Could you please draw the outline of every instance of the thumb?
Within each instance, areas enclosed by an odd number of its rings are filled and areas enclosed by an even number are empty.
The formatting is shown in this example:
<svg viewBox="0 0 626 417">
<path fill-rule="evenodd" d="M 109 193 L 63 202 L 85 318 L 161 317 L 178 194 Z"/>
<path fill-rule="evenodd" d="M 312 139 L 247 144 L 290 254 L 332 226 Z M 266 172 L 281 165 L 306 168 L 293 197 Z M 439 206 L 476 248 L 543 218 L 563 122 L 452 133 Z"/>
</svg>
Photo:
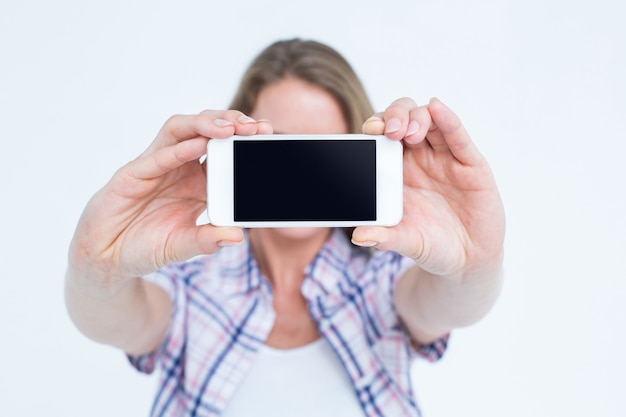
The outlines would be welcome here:
<svg viewBox="0 0 626 417">
<path fill-rule="evenodd" d="M 362 128 L 363 133 L 367 134 L 378 135 L 384 134 L 385 124 L 382 113 L 375 113 L 363 123 Z"/>
<path fill-rule="evenodd" d="M 244 237 L 242 229 L 234 227 L 216 227 L 210 224 L 183 228 L 172 234 L 165 251 L 166 263 L 179 262 L 201 254 L 211 254 L 217 252 L 221 247 L 234 246 L 243 242 Z"/>
<path fill-rule="evenodd" d="M 352 241 L 355 245 L 363 247 L 375 247 L 380 250 L 387 251 L 395 251 L 402 255 L 416 259 L 416 255 L 421 252 L 422 243 L 416 233 L 402 231 L 395 227 L 362 226 L 355 229 L 352 236 Z"/>
</svg>

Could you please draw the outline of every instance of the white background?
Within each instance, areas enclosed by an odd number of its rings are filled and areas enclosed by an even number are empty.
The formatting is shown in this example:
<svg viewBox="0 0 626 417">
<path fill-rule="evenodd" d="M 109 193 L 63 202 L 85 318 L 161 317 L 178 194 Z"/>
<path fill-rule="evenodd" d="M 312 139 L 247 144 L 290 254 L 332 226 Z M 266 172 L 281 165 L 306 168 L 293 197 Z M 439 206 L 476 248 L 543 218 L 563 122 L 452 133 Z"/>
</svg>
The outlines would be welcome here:
<svg viewBox="0 0 626 417">
<path fill-rule="evenodd" d="M 272 0 L 254 2 L 232 1 L 14 1 L 2 0 L 0 7 L 0 224 L 2 271 L 0 281 L 0 415 L 139 416 L 148 414 L 157 379 L 136 374 L 119 351 L 87 340 L 70 324 L 63 303 L 62 290 L 67 248 L 74 227 L 86 201 L 118 168 L 144 150 L 168 115 L 227 106 L 246 64 L 262 48 L 277 39 L 297 36 L 325 41 L 344 54 L 360 74 L 377 109 L 406 94 L 423 103 L 433 96 L 440 97 L 458 113 L 494 169 L 507 210 L 506 283 L 502 296 L 491 314 L 477 325 L 455 332 L 447 356 L 437 364 L 418 363 L 413 376 L 425 416 L 625 416 L 626 367 L 626 170 L 625 27 L 619 1 L 462 1 L 357 1 L 317 0 L 306 3 Z"/>
</svg>

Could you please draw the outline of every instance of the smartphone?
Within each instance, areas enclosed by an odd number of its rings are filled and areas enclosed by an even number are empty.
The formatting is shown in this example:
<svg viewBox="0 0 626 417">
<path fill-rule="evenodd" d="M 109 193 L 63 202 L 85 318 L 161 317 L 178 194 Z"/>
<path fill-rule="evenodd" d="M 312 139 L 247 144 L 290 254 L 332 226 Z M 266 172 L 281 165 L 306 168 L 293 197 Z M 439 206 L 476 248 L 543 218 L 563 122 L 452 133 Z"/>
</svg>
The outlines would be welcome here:
<svg viewBox="0 0 626 417">
<path fill-rule="evenodd" d="M 227 139 L 213 139 L 208 141 L 206 162 L 207 180 L 207 212 L 210 223 L 218 226 L 261 227 L 346 227 L 365 225 L 396 225 L 402 218 L 403 202 L 402 145 L 383 136 L 351 134 L 319 135 L 275 135 L 233 136 Z"/>
</svg>

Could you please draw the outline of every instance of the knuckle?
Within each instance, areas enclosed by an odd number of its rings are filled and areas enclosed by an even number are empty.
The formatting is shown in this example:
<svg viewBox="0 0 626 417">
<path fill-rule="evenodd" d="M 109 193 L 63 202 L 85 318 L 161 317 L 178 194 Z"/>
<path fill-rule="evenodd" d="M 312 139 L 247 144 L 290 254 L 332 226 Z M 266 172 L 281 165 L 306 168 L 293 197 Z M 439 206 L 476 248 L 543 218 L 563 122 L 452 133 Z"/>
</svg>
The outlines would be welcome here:
<svg viewBox="0 0 626 417">
<path fill-rule="evenodd" d="M 185 116 L 180 114 L 177 114 L 170 116 L 165 122 L 163 126 L 164 129 L 166 129 L 170 130 L 180 123 Z"/>
</svg>

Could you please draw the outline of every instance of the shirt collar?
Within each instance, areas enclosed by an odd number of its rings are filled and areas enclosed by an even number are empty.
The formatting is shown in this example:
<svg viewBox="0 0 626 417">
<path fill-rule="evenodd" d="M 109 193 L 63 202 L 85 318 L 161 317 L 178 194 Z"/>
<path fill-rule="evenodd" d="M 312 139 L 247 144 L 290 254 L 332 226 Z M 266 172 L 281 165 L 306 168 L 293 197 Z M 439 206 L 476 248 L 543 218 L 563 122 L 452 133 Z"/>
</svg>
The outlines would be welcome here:
<svg viewBox="0 0 626 417">
<path fill-rule="evenodd" d="M 347 271 L 351 257 L 351 245 L 347 238 L 341 229 L 333 229 L 328 238 L 321 249 L 312 261 L 305 269 L 305 279 L 302 290 L 305 297 L 309 299 L 335 292 L 338 284 L 343 278 Z"/>
<path fill-rule="evenodd" d="M 321 249 L 304 271 L 305 277 L 302 287 L 302 294 L 309 300 L 337 292 L 338 283 L 345 279 L 356 251 L 367 253 L 351 245 L 341 228 L 334 228 L 329 235 Z M 247 231 L 244 231 L 244 242 L 238 246 L 222 249 L 216 254 L 219 259 L 219 277 L 214 281 L 221 292 L 227 295 L 240 295 L 255 291 L 263 287 L 270 289 L 269 283 L 262 275 L 258 265 L 253 255 Z"/>
<path fill-rule="evenodd" d="M 213 288 L 218 291 L 226 297 L 244 295 L 261 287 L 265 281 L 261 274 L 258 266 L 252 252 L 247 231 L 244 230 L 244 241 L 239 245 L 220 249 L 217 253 L 208 256 L 205 271 L 208 277 L 208 281 Z"/>
</svg>

